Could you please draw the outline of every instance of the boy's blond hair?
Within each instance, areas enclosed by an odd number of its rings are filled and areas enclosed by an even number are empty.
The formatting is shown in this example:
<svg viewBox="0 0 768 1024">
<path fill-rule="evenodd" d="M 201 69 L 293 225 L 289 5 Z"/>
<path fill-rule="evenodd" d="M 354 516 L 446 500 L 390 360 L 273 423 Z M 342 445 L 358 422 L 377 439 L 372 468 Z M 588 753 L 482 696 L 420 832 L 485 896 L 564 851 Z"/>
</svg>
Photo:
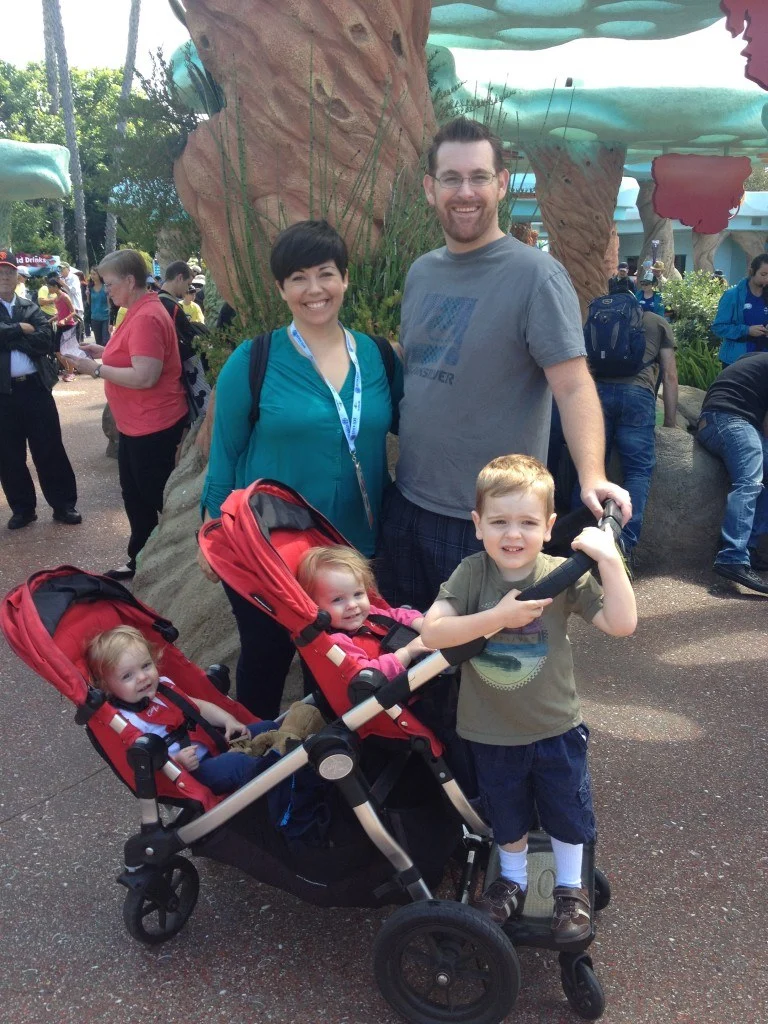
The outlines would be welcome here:
<svg viewBox="0 0 768 1024">
<path fill-rule="evenodd" d="M 86 661 L 94 680 L 103 684 L 108 673 L 112 670 L 126 650 L 138 645 L 144 647 L 157 665 L 160 649 L 151 644 L 138 629 L 127 625 L 121 625 L 112 629 L 98 634 L 90 641 L 86 653 Z"/>
<path fill-rule="evenodd" d="M 342 545 L 315 547 L 308 550 L 302 558 L 297 569 L 297 581 L 312 597 L 316 578 L 321 571 L 331 569 L 348 571 L 360 580 L 367 592 L 376 592 L 376 582 L 369 561 L 355 549 Z"/>
<path fill-rule="evenodd" d="M 544 465 L 535 458 L 520 454 L 512 454 L 498 457 L 486 465 L 481 471 L 477 480 L 475 510 L 478 516 L 482 515 L 484 505 L 487 498 L 504 496 L 511 493 L 532 491 L 540 495 L 545 505 L 547 518 L 554 513 L 554 481 L 552 476 Z"/>
</svg>

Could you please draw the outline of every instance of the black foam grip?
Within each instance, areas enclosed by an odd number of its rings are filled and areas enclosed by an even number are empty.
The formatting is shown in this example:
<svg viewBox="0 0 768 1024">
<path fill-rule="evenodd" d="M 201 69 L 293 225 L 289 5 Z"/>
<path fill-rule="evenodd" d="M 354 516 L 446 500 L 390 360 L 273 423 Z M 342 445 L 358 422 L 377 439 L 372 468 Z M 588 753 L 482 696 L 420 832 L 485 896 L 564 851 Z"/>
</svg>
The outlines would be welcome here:
<svg viewBox="0 0 768 1024">
<path fill-rule="evenodd" d="M 573 556 L 550 573 L 543 579 L 527 588 L 518 595 L 517 600 L 524 601 L 541 599 L 555 596 L 578 580 L 585 573 L 591 569 L 594 564 L 593 560 L 583 552 L 576 552 Z"/>
<path fill-rule="evenodd" d="M 543 579 L 527 588 L 519 594 L 517 600 L 524 601 L 554 597 L 575 582 L 595 565 L 594 560 L 583 552 L 578 551 L 565 562 L 550 573 Z M 605 505 L 603 514 L 598 525 L 602 527 L 608 524 L 618 542 L 624 519 L 617 503 L 611 499 Z"/>
</svg>

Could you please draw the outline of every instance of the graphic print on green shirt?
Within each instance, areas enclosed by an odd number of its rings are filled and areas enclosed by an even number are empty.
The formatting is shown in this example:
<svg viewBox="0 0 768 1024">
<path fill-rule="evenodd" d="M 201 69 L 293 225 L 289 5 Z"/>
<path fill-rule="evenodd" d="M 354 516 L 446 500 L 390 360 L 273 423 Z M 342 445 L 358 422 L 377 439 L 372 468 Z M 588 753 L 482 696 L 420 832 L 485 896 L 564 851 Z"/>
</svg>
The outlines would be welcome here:
<svg viewBox="0 0 768 1024">
<path fill-rule="evenodd" d="M 472 666 L 485 683 L 500 690 L 516 689 L 533 679 L 542 670 L 548 655 L 548 633 L 538 619 L 526 626 L 516 629 L 505 629 L 487 641 L 485 649 L 480 655 L 472 659 Z"/>
<path fill-rule="evenodd" d="M 570 614 L 578 614 L 589 623 L 602 605 L 602 590 L 590 574 L 586 574 L 554 599 L 539 619 L 521 629 L 506 629 L 490 638 L 483 653 L 463 664 L 457 716 L 457 731 L 465 739 L 488 744 L 523 745 L 562 734 L 581 722 L 581 712 L 575 684 L 571 647 L 567 632 L 567 622 Z M 492 608 L 511 590 L 520 590 L 540 579 L 565 560 L 540 554 L 529 577 L 515 582 L 505 581 L 492 559 L 483 551 L 466 557 L 439 591 L 438 599 L 448 600 L 459 615 L 469 615 Z"/>
</svg>

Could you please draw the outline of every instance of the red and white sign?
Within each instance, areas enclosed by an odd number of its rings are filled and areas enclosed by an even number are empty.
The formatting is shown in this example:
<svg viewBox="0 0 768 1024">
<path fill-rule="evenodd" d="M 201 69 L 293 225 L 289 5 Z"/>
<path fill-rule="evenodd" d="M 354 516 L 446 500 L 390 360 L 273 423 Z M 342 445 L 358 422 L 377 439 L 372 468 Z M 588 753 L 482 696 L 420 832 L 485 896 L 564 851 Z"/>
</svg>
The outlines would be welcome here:
<svg viewBox="0 0 768 1024">
<path fill-rule="evenodd" d="M 31 255 L 23 253 L 15 253 L 18 267 L 25 267 L 31 269 L 52 268 L 59 265 L 58 257 L 45 254 L 39 255 Z"/>
</svg>

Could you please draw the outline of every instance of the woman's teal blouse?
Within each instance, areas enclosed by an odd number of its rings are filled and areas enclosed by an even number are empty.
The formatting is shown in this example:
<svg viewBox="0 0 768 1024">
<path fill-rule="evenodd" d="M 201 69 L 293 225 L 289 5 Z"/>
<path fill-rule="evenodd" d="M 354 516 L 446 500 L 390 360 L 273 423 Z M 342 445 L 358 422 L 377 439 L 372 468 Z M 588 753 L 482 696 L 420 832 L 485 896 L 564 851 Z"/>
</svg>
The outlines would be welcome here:
<svg viewBox="0 0 768 1024">
<path fill-rule="evenodd" d="M 239 345 L 222 369 L 217 381 L 212 442 L 201 504 L 213 518 L 219 516 L 221 504 L 233 489 L 244 488 L 258 478 L 271 478 L 292 486 L 323 514 L 362 554 L 373 555 L 383 491 L 389 480 L 386 458 L 386 436 L 393 421 L 392 397 L 398 404 L 403 390 L 402 367 L 397 359 L 391 392 L 379 350 L 370 337 L 353 331 L 362 384 L 362 411 L 356 446 L 374 516 L 373 529 L 369 527 L 354 467 L 331 393 L 309 359 L 301 355 L 290 342 L 286 327 L 273 331 L 259 405 L 260 416 L 253 428 L 250 421 L 251 399 L 249 379 L 250 339 Z M 347 413 L 351 416 L 355 372 L 351 365 L 340 395 Z"/>
</svg>

